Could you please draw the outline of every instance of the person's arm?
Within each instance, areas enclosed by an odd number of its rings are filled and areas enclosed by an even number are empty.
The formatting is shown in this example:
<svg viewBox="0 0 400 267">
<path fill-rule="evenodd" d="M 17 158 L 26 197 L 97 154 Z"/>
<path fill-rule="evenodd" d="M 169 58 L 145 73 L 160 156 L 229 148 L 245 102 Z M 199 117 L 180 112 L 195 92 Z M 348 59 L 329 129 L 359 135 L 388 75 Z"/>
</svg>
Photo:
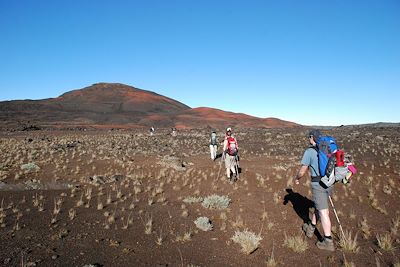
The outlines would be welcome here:
<svg viewBox="0 0 400 267">
<path fill-rule="evenodd" d="M 305 175 L 308 169 L 308 166 L 304 165 L 301 166 L 301 167 L 294 178 L 295 184 L 299 184 L 299 180 Z"/>
</svg>

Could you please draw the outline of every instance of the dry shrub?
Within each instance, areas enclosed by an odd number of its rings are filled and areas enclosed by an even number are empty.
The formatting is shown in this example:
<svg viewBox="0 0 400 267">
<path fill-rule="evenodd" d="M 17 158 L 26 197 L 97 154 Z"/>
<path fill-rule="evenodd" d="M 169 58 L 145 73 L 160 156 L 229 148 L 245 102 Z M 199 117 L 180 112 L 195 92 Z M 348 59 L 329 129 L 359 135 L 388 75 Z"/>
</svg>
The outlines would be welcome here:
<svg viewBox="0 0 400 267">
<path fill-rule="evenodd" d="M 370 235 L 371 234 L 370 230 L 370 226 L 368 225 L 366 217 L 363 217 L 363 219 L 360 223 L 360 227 L 363 233 L 364 238 L 367 239 Z"/>
<path fill-rule="evenodd" d="M 195 197 L 189 196 L 191 197 L 185 197 L 187 198 L 183 199 L 183 202 L 188 203 L 186 204 L 200 203 L 204 200 L 203 199 L 202 197 Z"/>
<path fill-rule="evenodd" d="M 247 229 L 243 231 L 235 231 L 234 235 L 231 239 L 236 243 L 241 245 L 241 251 L 246 254 L 250 254 L 258 248 L 259 244 L 262 239 L 260 235 L 256 235 L 255 233 L 251 232 L 250 233 Z"/>
<path fill-rule="evenodd" d="M 226 209 L 229 205 L 231 201 L 228 196 L 221 196 L 214 194 L 203 199 L 202 206 L 209 209 L 217 209 L 221 210 L 222 209 Z"/>
<path fill-rule="evenodd" d="M 349 252 L 356 253 L 360 250 L 359 249 L 357 241 L 358 233 L 355 234 L 354 238 L 352 238 L 352 232 L 350 231 L 345 231 L 344 234 L 344 236 L 341 236 L 339 241 L 339 245 L 342 249 L 344 251 Z"/>
<path fill-rule="evenodd" d="M 291 249 L 295 252 L 297 253 L 301 253 L 307 250 L 308 248 L 308 243 L 305 239 L 303 235 L 299 235 L 288 237 L 285 232 L 284 246 L 285 246 Z"/>
<path fill-rule="evenodd" d="M 197 228 L 198 228 L 204 231 L 209 231 L 213 229 L 213 226 L 209 218 L 205 217 L 198 217 L 194 222 Z"/>
<path fill-rule="evenodd" d="M 389 233 L 384 233 L 386 234 L 382 235 L 377 234 L 376 237 L 377 243 L 380 248 L 386 251 L 392 251 L 394 248 L 393 243 L 394 241 L 392 237 Z"/>
</svg>

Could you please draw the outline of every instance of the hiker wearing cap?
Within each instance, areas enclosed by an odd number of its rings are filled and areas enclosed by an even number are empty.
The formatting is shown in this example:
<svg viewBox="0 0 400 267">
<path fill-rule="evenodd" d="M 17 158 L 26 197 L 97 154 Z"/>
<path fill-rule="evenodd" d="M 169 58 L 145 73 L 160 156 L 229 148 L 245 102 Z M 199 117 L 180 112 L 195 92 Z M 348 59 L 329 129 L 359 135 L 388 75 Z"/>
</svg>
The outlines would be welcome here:
<svg viewBox="0 0 400 267">
<path fill-rule="evenodd" d="M 217 136 L 215 131 L 214 130 L 211 134 L 210 140 L 209 143 L 211 158 L 214 161 L 216 159 L 218 146 L 218 141 Z"/>
<path fill-rule="evenodd" d="M 155 131 L 154 127 L 151 127 L 149 131 L 150 132 L 150 136 L 152 136 L 153 135 Z"/>
<path fill-rule="evenodd" d="M 227 128 L 225 137 L 223 145 L 223 157 L 225 160 L 226 173 L 228 180 L 235 181 L 236 181 L 238 175 L 237 170 L 238 166 L 237 165 L 237 159 L 238 147 L 237 140 L 232 135 L 232 130 L 229 126 L 229 128 Z M 232 173 L 232 178 L 231 175 L 231 171 Z"/>
<path fill-rule="evenodd" d="M 317 224 L 317 219 L 321 220 L 324 236 L 323 240 L 316 243 L 318 248 L 330 251 L 334 251 L 334 246 L 331 234 L 331 221 L 329 215 L 329 210 L 328 199 L 332 192 L 333 187 L 324 188 L 320 183 L 321 178 L 318 163 L 318 155 L 316 149 L 316 142 L 321 135 L 320 130 L 314 129 L 309 132 L 308 139 L 310 146 L 304 152 L 301 162 L 301 166 L 298 172 L 294 178 L 295 184 L 298 185 L 300 180 L 306 173 L 309 169 L 311 176 L 311 186 L 314 205 L 317 212 L 313 213 L 311 220 L 303 225 L 303 230 L 308 238 L 312 238 Z"/>
</svg>

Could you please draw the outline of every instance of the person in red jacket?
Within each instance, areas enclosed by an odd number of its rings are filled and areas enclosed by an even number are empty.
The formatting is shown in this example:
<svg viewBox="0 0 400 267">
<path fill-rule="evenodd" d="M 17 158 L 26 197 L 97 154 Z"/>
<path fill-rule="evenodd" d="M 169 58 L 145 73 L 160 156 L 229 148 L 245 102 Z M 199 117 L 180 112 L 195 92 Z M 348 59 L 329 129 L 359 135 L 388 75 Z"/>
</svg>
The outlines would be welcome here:
<svg viewBox="0 0 400 267">
<path fill-rule="evenodd" d="M 226 133 L 224 142 L 223 147 L 223 157 L 225 161 L 226 173 L 228 180 L 232 181 L 236 181 L 238 176 L 237 156 L 238 152 L 238 144 L 236 139 L 232 134 L 232 130 L 230 127 L 226 129 Z M 232 172 L 232 177 L 231 175 Z"/>
</svg>

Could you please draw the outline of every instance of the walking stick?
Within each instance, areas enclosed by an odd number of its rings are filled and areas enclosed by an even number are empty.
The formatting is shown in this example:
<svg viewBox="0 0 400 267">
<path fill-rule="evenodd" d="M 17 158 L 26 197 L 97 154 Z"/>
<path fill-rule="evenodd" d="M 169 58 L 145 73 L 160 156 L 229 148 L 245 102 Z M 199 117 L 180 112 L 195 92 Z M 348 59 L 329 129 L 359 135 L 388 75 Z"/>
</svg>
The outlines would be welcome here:
<svg viewBox="0 0 400 267">
<path fill-rule="evenodd" d="M 238 159 L 236 154 L 235 156 L 235 166 L 237 177 L 238 178 L 239 178 L 239 174 Z"/>
<path fill-rule="evenodd" d="M 222 161 L 224 158 L 223 154 L 224 156 L 224 152 L 222 152 L 221 160 L 220 161 L 219 165 L 219 169 L 217 177 L 217 180 L 219 180 L 220 170 L 221 172 Z"/>
<path fill-rule="evenodd" d="M 345 240 L 346 242 L 346 238 L 341 224 L 335 208 L 332 200 L 331 196 L 328 196 L 333 209 L 335 215 L 341 231 L 344 241 Z"/>
</svg>

